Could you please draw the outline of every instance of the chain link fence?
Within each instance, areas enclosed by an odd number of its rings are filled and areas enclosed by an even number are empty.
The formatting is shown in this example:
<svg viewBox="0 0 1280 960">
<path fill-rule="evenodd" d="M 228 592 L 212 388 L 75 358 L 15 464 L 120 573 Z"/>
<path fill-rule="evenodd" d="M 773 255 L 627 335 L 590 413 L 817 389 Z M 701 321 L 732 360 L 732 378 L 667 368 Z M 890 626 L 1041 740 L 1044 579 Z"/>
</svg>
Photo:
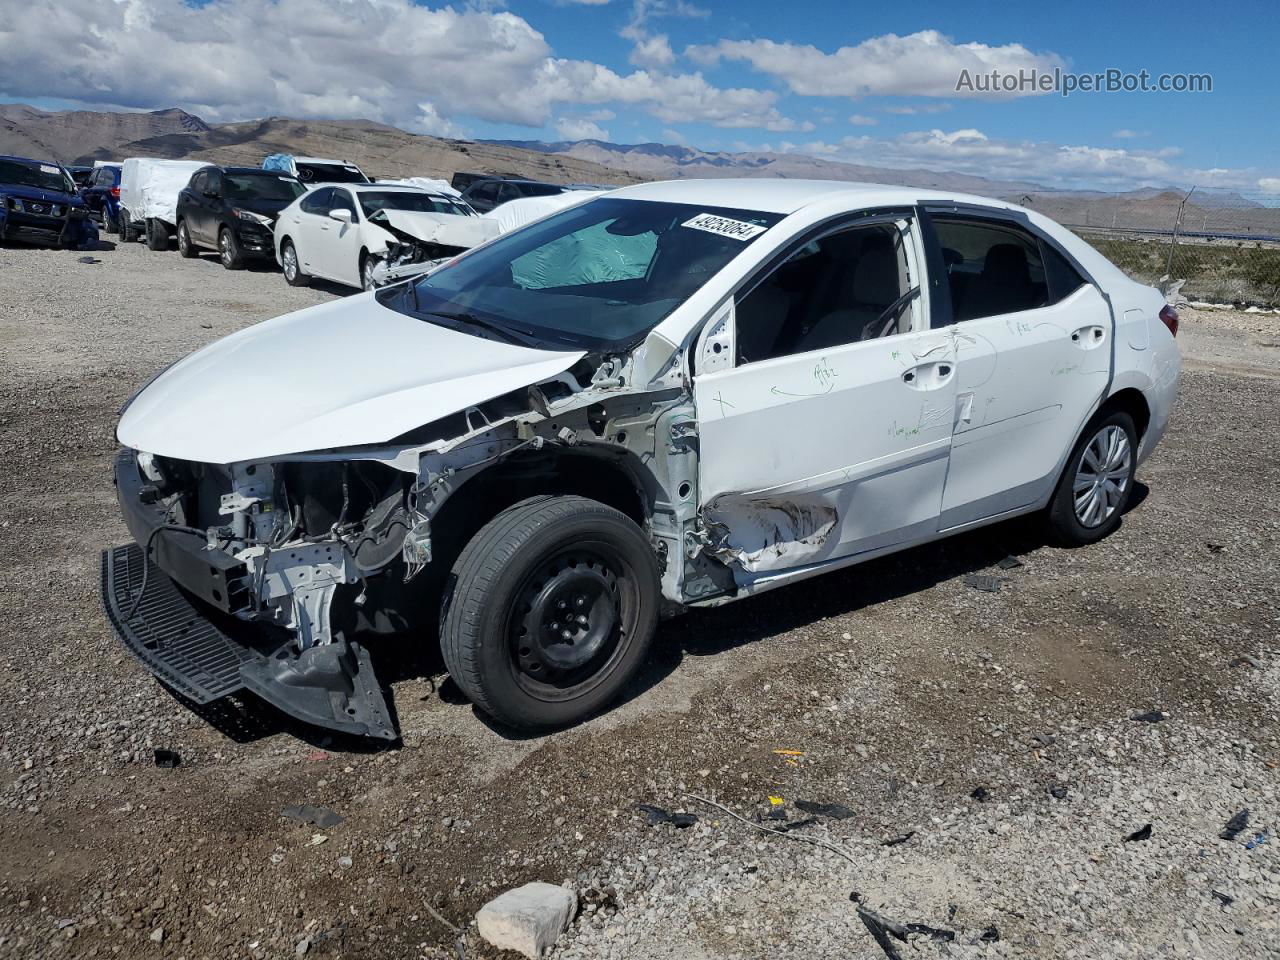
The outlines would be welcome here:
<svg viewBox="0 0 1280 960">
<path fill-rule="evenodd" d="M 1159 287 L 1183 300 L 1280 307 L 1280 207 L 1270 207 L 1237 195 L 1194 190 L 1188 193 L 1168 191 L 1133 194 L 1062 197 L 1051 194 L 1032 194 L 1011 198 L 1054 219 L 1073 230 L 1134 279 Z"/>
</svg>

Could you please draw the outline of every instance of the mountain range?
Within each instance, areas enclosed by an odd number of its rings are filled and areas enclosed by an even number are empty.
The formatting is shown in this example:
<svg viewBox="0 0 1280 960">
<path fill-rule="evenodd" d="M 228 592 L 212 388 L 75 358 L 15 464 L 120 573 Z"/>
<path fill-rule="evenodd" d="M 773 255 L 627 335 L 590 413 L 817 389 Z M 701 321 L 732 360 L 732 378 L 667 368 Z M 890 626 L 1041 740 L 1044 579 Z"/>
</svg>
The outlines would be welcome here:
<svg viewBox="0 0 1280 960">
<path fill-rule="evenodd" d="M 656 179 L 728 177 L 785 177 L 885 183 L 998 197 L 1029 205 L 1066 224 L 1083 226 L 1169 229 L 1184 195 L 1168 189 L 1146 188 L 1120 193 L 1056 190 L 1030 182 L 942 171 L 864 166 L 793 153 L 704 151 L 688 146 L 652 143 L 626 145 L 594 140 L 552 142 L 509 140 L 465 141 L 414 134 L 370 120 L 307 120 L 284 117 L 214 124 L 177 107 L 150 112 L 46 111 L 20 104 L 0 104 L 0 153 L 54 159 L 70 164 L 137 156 L 199 159 L 221 164 L 259 166 L 265 155 L 282 152 L 354 161 L 372 177 L 426 176 L 448 178 L 456 171 L 484 172 L 558 182 L 616 185 Z M 1265 207 L 1231 192 L 1198 189 L 1184 210 L 1184 228 L 1277 235 L 1280 209 Z"/>
</svg>

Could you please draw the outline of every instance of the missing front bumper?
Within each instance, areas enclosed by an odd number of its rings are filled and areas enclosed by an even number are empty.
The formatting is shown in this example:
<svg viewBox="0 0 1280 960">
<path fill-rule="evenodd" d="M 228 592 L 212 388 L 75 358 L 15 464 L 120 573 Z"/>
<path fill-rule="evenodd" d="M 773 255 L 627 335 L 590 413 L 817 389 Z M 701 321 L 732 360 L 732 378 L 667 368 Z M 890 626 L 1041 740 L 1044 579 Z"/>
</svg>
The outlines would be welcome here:
<svg viewBox="0 0 1280 960">
<path fill-rule="evenodd" d="M 301 721 L 348 734 L 394 740 L 398 736 L 367 650 L 343 639 L 295 654 L 291 640 L 273 647 L 249 645 L 221 629 L 162 571 L 153 564 L 147 576 L 145 595 L 132 616 L 128 616 L 143 585 L 143 553 L 135 543 L 102 551 L 102 600 L 109 622 L 128 650 L 168 687 L 200 705 L 246 690 Z"/>
</svg>

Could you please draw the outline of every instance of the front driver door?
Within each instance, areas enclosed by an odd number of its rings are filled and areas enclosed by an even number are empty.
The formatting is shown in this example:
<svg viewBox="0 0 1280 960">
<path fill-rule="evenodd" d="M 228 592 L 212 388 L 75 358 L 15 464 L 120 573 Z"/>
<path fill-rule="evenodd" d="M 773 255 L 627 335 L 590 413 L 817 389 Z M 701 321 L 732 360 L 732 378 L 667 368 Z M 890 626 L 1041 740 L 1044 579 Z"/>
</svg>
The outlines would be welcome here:
<svg viewBox="0 0 1280 960">
<path fill-rule="evenodd" d="M 705 522 L 719 555 L 740 567 L 739 581 L 918 539 L 936 531 L 950 448 L 955 392 L 955 356 L 950 334 L 929 329 L 927 291 L 920 291 L 923 255 L 912 216 L 898 213 L 835 229 L 802 242 L 756 286 L 712 319 L 702 337 L 694 389 L 699 431 L 699 496 Z"/>
</svg>

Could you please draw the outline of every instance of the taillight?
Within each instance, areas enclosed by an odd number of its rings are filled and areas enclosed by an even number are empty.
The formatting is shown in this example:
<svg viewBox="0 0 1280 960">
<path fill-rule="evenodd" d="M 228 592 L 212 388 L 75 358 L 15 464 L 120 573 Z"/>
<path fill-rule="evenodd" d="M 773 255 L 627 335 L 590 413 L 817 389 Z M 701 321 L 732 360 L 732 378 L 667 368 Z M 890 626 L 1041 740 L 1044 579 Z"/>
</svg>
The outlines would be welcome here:
<svg viewBox="0 0 1280 960">
<path fill-rule="evenodd" d="M 119 199 L 120 195 L 120 188 L 117 186 L 110 188 L 110 192 L 113 198 Z"/>
<path fill-rule="evenodd" d="M 1179 316 L 1175 309 L 1169 305 L 1165 305 L 1159 312 L 1159 318 L 1169 330 L 1172 335 L 1176 337 L 1179 327 Z"/>
</svg>

